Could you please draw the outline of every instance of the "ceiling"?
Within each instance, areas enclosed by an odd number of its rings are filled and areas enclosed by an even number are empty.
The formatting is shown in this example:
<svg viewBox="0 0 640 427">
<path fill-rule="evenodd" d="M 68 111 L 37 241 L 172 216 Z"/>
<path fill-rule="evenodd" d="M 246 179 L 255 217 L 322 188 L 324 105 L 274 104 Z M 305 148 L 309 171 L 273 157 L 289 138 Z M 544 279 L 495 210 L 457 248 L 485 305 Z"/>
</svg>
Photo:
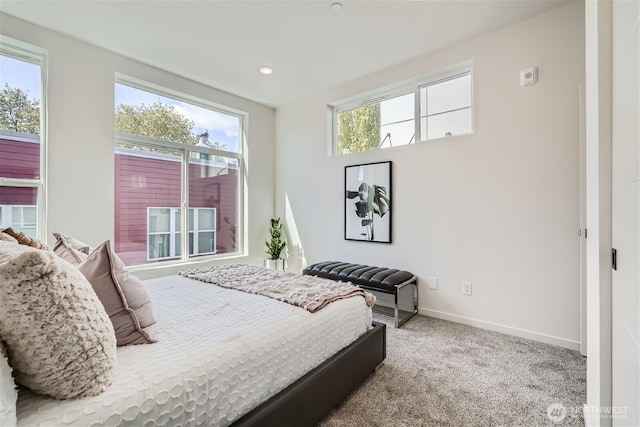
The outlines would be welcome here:
<svg viewBox="0 0 640 427">
<path fill-rule="evenodd" d="M 369 1 L 343 0 L 341 12 L 331 11 L 332 0 L 246 1 L 195 1 L 175 0 L 115 1 L 1 0 L 0 11 L 57 31 L 205 84 L 275 107 L 283 105 L 295 99 L 360 77 L 432 51 L 527 18 L 564 4 L 566 0 L 422 0 Z M 275 69 L 272 75 L 261 75 L 257 69 L 265 64 Z"/>
</svg>

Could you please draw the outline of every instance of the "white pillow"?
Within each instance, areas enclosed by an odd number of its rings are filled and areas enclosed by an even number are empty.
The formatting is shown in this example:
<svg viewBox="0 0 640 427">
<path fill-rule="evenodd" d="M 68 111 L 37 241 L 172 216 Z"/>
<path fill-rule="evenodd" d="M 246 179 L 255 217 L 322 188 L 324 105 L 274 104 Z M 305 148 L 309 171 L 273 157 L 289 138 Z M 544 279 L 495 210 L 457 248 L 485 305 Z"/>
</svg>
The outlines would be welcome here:
<svg viewBox="0 0 640 427">
<path fill-rule="evenodd" d="M 0 426 L 16 426 L 17 424 L 16 414 L 17 390 L 11 373 L 12 369 L 9 364 L 5 352 L 4 344 L 0 339 Z"/>
<path fill-rule="evenodd" d="M 78 269 L 52 252 L 0 241 L 0 334 L 7 347 L 8 359 L 13 369 L 15 381 L 39 393 L 47 394 L 59 399 L 77 398 L 98 395 L 112 383 L 116 360 L 116 341 L 114 329 L 108 316 L 91 285 Z"/>
</svg>

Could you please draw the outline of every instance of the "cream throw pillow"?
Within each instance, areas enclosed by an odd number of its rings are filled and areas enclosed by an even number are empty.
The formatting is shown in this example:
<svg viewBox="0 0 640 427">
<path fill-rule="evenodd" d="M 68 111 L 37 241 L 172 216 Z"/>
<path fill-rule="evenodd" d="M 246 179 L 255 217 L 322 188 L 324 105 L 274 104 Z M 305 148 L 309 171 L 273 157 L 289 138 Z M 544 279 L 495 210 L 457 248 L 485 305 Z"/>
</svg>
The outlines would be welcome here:
<svg viewBox="0 0 640 427">
<path fill-rule="evenodd" d="M 51 252 L 0 241 L 0 335 L 7 345 L 9 361 L 14 370 L 15 381 L 41 394 L 47 394 L 59 399 L 76 398 L 98 395 L 109 387 L 112 381 L 116 360 L 116 339 L 111 322 L 90 284 L 78 269 Z"/>
<path fill-rule="evenodd" d="M 141 344 L 157 342 L 153 337 L 156 321 L 153 315 L 151 301 L 143 285 L 139 279 L 128 274 L 124 264 L 112 250 L 108 239 L 92 252 L 90 256 L 78 268 L 90 282 L 103 305 L 113 324 L 118 346 L 133 344 Z"/>
<path fill-rule="evenodd" d="M 14 380 L 12 376 L 12 369 L 8 363 L 4 344 L 0 339 L 0 426 L 13 426 L 17 425 L 16 412 L 17 392 Z"/>
<path fill-rule="evenodd" d="M 52 234 L 56 238 L 56 242 L 53 248 L 54 253 L 74 265 L 78 265 L 85 261 L 93 250 L 90 246 L 70 236 L 57 233 Z"/>
</svg>

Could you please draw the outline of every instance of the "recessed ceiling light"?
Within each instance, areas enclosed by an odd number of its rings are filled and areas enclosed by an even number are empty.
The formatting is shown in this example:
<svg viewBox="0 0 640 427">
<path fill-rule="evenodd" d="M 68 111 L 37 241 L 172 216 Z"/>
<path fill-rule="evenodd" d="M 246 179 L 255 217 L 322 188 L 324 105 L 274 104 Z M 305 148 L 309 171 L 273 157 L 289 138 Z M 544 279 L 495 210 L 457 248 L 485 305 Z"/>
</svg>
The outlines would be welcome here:
<svg viewBox="0 0 640 427">
<path fill-rule="evenodd" d="M 334 3 L 330 6 L 331 11 L 335 12 L 339 12 L 341 11 L 343 6 L 342 5 L 341 3 L 336 3 L 338 2 Z"/>
<path fill-rule="evenodd" d="M 260 73 L 267 75 L 272 74 L 274 70 L 273 69 L 272 67 L 268 66 L 263 66 L 259 68 Z"/>
</svg>

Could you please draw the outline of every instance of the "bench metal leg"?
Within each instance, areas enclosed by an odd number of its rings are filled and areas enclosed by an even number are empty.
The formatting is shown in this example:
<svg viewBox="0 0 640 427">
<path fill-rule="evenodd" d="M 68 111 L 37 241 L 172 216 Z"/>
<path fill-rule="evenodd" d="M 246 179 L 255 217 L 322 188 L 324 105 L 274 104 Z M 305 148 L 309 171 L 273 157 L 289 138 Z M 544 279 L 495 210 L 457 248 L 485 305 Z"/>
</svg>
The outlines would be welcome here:
<svg viewBox="0 0 640 427">
<path fill-rule="evenodd" d="M 414 277 L 410 280 L 401 284 L 396 286 L 394 310 L 394 324 L 397 329 L 417 314 L 418 310 L 418 291 L 417 278 Z M 399 302 L 399 298 L 400 292 L 408 286 L 412 286 L 412 296 L 413 310 L 407 315 L 401 318 L 400 315 Z"/>
<path fill-rule="evenodd" d="M 417 279 L 415 278 L 396 286 L 393 295 L 393 307 L 376 304 L 373 309 L 375 312 L 386 316 L 393 317 L 395 328 L 399 328 L 405 323 L 418 313 L 418 290 Z M 400 306 L 402 301 L 402 296 L 405 296 L 407 292 L 411 293 L 410 299 L 413 307 L 409 311 L 401 310 Z M 388 295 L 392 293 L 369 287 L 365 287 L 366 290 L 375 293 L 381 292 Z"/>
</svg>

